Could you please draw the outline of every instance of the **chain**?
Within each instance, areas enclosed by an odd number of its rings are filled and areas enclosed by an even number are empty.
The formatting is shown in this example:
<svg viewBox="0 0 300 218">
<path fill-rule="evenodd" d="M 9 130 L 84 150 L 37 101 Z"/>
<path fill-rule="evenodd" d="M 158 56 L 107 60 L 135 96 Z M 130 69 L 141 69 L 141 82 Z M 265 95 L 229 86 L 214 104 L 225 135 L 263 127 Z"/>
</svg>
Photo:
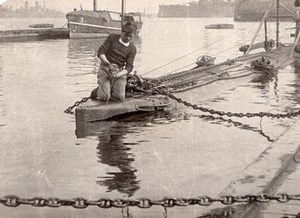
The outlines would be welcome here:
<svg viewBox="0 0 300 218">
<path fill-rule="evenodd" d="M 67 108 L 64 112 L 68 114 L 74 114 L 74 112 L 72 110 L 76 107 L 85 102 L 89 99 L 91 98 L 89 97 L 85 97 L 83 98 L 79 101 L 77 101 L 74 103 L 75 104 Z"/>
<path fill-rule="evenodd" d="M 97 206 L 104 209 L 113 208 L 122 208 L 131 207 L 135 206 L 143 209 L 147 209 L 153 206 L 161 206 L 165 208 L 171 208 L 176 206 L 180 207 L 184 207 L 192 205 L 208 206 L 214 203 L 218 202 L 224 205 L 232 205 L 236 203 L 251 203 L 255 202 L 262 203 L 267 203 L 271 201 L 276 201 L 280 203 L 287 203 L 290 201 L 300 201 L 300 194 L 294 194 L 290 195 L 285 193 L 276 195 L 259 194 L 236 196 L 228 195 L 217 198 L 213 198 L 208 196 L 202 196 L 194 198 L 165 198 L 161 200 L 151 200 L 147 198 L 140 198 L 135 200 L 125 199 L 117 199 L 101 198 L 97 200 L 89 200 L 81 197 L 77 197 L 72 199 L 48 198 L 39 197 L 31 198 L 20 198 L 15 195 L 7 195 L 0 199 L 0 203 L 8 207 L 17 207 L 20 205 L 30 205 L 36 207 L 49 207 L 56 208 L 64 206 L 71 206 L 77 209 L 84 209 L 90 206 Z"/>
<path fill-rule="evenodd" d="M 226 122 L 232 124 L 236 127 L 246 130 L 248 130 L 259 133 L 261 135 L 266 138 L 269 142 L 274 142 L 274 140 L 269 137 L 271 136 L 266 135 L 261 129 L 257 129 L 246 124 L 232 120 L 233 119 L 226 119 L 222 117 L 215 117 L 211 115 L 198 115 L 197 117 L 208 120 L 220 120 L 222 122 Z"/>
<path fill-rule="evenodd" d="M 212 109 L 206 108 L 193 104 L 192 104 L 177 97 L 169 92 L 153 87 L 152 89 L 158 93 L 166 96 L 178 102 L 179 103 L 183 104 L 188 107 L 190 107 L 196 110 L 199 110 L 203 112 L 207 112 L 213 115 L 215 114 L 220 116 L 237 117 L 241 118 L 244 117 L 250 118 L 257 117 L 265 117 L 278 118 L 276 119 L 283 118 L 290 118 L 295 117 L 300 115 L 300 110 L 290 113 L 281 113 L 283 114 L 277 113 L 260 112 L 258 113 L 234 113 L 230 112 L 218 111 Z"/>
<path fill-rule="evenodd" d="M 188 107 L 190 107 L 196 110 L 199 110 L 203 112 L 207 112 L 213 115 L 233 117 L 237 117 L 240 118 L 245 117 L 249 118 L 258 117 L 262 118 L 265 117 L 278 118 L 276 119 L 283 118 L 289 118 L 296 117 L 300 115 L 300 110 L 294 112 L 288 113 L 271 113 L 267 112 L 251 113 L 235 113 L 231 112 L 219 111 L 212 109 L 199 106 L 195 104 L 192 104 L 178 97 L 177 97 L 170 92 L 159 88 L 156 88 L 154 84 L 145 81 L 145 85 L 151 90 L 155 92 L 166 96 Z M 80 100 L 81 101 L 76 101 L 73 105 L 66 109 L 64 112 L 68 114 L 74 114 L 73 109 L 83 103 L 87 101 L 91 97 L 85 97 Z M 192 85 L 189 83 L 187 84 L 183 84 L 183 86 Z"/>
</svg>

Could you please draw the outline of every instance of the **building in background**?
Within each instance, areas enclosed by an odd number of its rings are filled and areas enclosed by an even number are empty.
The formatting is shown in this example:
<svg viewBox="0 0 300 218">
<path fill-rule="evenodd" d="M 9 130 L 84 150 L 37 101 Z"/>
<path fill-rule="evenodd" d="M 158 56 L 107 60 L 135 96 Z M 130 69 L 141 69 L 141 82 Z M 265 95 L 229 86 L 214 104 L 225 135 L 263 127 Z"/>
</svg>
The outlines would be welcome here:
<svg viewBox="0 0 300 218">
<path fill-rule="evenodd" d="M 159 8 L 158 17 L 234 17 L 235 1 L 233 0 L 199 0 L 197 1 L 193 1 L 189 3 L 185 4 L 163 5 L 165 4 L 159 5 Z"/>
<path fill-rule="evenodd" d="M 27 0 L 26 2 L 25 0 L 24 7 L 21 7 L 14 10 L 13 11 L 12 6 L 8 6 L 4 7 L 5 6 L 0 6 L 0 17 L 3 18 L 32 18 L 37 17 L 41 18 L 52 17 L 64 17 L 65 15 L 66 14 L 60 11 L 57 11 L 53 9 L 46 8 L 45 4 L 43 4 L 43 6 L 39 4 L 39 1 L 36 1 L 34 6 L 30 6 Z"/>
</svg>

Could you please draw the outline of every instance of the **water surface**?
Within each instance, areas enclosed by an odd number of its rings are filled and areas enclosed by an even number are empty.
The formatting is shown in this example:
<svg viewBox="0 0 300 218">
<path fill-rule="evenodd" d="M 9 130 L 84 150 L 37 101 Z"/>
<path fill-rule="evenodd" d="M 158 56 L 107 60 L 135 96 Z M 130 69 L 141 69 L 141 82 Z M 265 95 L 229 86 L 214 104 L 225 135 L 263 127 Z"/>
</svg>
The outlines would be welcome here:
<svg viewBox="0 0 300 218">
<path fill-rule="evenodd" d="M 84 197 L 89 199 L 108 198 L 132 198 L 147 197 L 154 200 L 166 197 L 195 197 L 201 195 L 216 196 L 250 163 L 293 124 L 294 119 L 246 118 L 218 118 L 188 108 L 172 112 L 159 112 L 147 114 L 138 114 L 117 119 L 89 124 L 76 131 L 74 116 L 63 114 L 64 110 L 78 100 L 89 95 L 90 91 L 96 86 L 96 72 L 100 63 L 95 53 L 104 39 L 54 40 L 28 42 L 0 43 L 0 68 L 0 161 L 0 195 L 15 194 L 21 197 L 34 197 L 38 196 L 63 198 Z M 238 50 L 239 46 L 249 42 L 259 23 L 234 23 L 231 18 L 220 19 L 149 19 L 145 21 L 141 34 L 135 41 L 138 51 L 135 63 L 135 70 L 140 74 L 154 77 L 193 66 L 197 58 L 202 55 L 217 56 L 216 63 L 241 54 Z M 213 86 L 205 90 L 211 95 L 203 96 L 195 96 L 195 103 L 215 109 L 234 112 L 257 112 L 264 111 L 278 113 L 299 108 L 299 64 L 285 68 L 273 76 L 257 75 L 251 83 L 240 80 L 228 82 L 228 86 Z M 97 217 L 101 216 L 116 217 L 123 217 L 120 209 L 105 210 L 93 207 L 86 210 L 75 210 L 71 208 L 53 209 L 49 208 L 37 209 L 26 206 L 21 206 L 16 209 L 1 207 L 1 217 Z M 132 208 L 131 212 L 137 217 L 162 217 L 164 213 L 162 208 L 143 210 Z M 176 208 L 169 212 L 170 217 L 191 217 L 196 217 L 201 213 L 193 209 Z M 232 30 L 214 30 L 204 29 L 205 25 L 222 22 L 233 23 L 236 27 Z M 290 23 L 283 23 L 281 27 L 284 33 L 283 40 L 289 40 Z M 270 28 L 270 34 L 274 33 L 274 24 Z"/>
</svg>

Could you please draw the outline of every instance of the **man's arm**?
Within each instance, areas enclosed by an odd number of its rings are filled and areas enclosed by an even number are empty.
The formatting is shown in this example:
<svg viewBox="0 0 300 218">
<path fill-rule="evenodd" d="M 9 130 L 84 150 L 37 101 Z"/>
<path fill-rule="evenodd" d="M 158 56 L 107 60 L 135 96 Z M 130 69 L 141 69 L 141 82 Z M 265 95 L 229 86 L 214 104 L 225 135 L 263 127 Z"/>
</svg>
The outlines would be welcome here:
<svg viewBox="0 0 300 218">
<path fill-rule="evenodd" d="M 119 72 L 115 74 L 115 77 L 120 77 L 128 74 L 129 72 L 125 69 L 124 69 Z"/>
<path fill-rule="evenodd" d="M 99 58 L 101 61 L 102 62 L 106 65 L 109 66 L 111 64 L 106 57 L 105 54 L 101 54 L 100 53 Z"/>
<path fill-rule="evenodd" d="M 132 48 L 132 51 L 127 58 L 126 62 L 126 66 L 125 68 L 129 74 L 132 70 L 133 68 L 133 66 L 134 60 L 137 52 L 136 49 L 136 48 L 134 45 Z"/>
<path fill-rule="evenodd" d="M 111 47 L 112 41 L 112 37 L 110 34 L 106 39 L 104 43 L 100 46 L 98 50 L 97 55 L 101 61 L 102 62 L 106 65 L 109 66 L 107 65 L 111 64 L 108 60 L 105 54 L 106 54 L 107 50 Z"/>
</svg>

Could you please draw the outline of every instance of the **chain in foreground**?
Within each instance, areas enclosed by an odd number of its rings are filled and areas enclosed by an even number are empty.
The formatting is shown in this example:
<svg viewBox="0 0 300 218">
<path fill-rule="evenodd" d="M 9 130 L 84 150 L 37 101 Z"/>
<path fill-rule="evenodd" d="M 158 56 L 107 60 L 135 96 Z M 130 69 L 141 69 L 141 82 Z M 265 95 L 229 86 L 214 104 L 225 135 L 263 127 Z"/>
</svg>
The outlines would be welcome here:
<svg viewBox="0 0 300 218">
<path fill-rule="evenodd" d="M 252 203 L 256 202 L 263 203 L 267 203 L 271 201 L 276 201 L 282 203 L 286 203 L 290 201 L 300 201 L 300 194 L 281 194 L 275 195 L 257 194 L 251 195 L 232 196 L 230 195 L 217 198 L 213 198 L 208 196 L 204 196 L 193 198 L 165 198 L 161 200 L 151 200 L 147 198 L 140 198 L 136 200 L 126 199 L 117 199 L 101 198 L 97 200 L 89 200 L 81 197 L 77 197 L 72 199 L 62 199 L 53 197 L 49 198 L 36 197 L 32 198 L 20 198 L 15 195 L 8 195 L 0 198 L 0 203 L 6 206 L 11 207 L 17 207 L 20 205 L 30 205 L 36 207 L 48 207 L 57 208 L 63 206 L 69 206 L 73 207 L 77 209 L 84 209 L 90 206 L 97 206 L 101 208 L 119 208 L 132 207 L 134 206 L 145 209 L 150 208 L 153 206 L 161 206 L 167 208 L 176 207 L 174 206 L 184 207 L 193 205 L 208 206 L 214 203 L 218 202 L 224 205 L 232 205 L 236 203 Z"/>
</svg>

